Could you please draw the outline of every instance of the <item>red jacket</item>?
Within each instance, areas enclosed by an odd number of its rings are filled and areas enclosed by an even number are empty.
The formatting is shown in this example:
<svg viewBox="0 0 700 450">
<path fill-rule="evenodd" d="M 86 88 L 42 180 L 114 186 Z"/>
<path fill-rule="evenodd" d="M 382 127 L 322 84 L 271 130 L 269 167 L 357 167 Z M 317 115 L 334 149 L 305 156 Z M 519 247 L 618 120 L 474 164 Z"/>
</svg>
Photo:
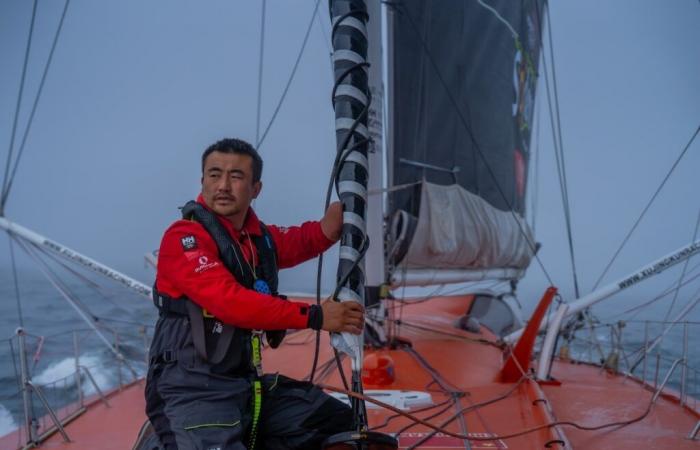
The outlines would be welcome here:
<svg viewBox="0 0 700 450">
<path fill-rule="evenodd" d="M 159 292 L 176 299 L 185 295 L 224 323 L 247 329 L 301 329 L 307 327 L 308 315 L 308 304 L 288 301 L 248 289 L 239 284 L 220 259 L 215 241 L 198 222 L 186 220 L 178 220 L 167 229 L 162 239 L 158 258 L 156 286 Z M 279 269 L 291 267 L 315 257 L 334 244 L 324 236 L 319 221 L 309 221 L 301 225 L 287 228 L 267 225 L 277 250 L 277 261 Z M 252 252 L 256 252 L 254 261 L 258 261 L 257 252 L 248 235 L 261 235 L 259 220 L 251 207 L 240 231 L 234 229 L 229 221 L 221 217 L 219 219 L 234 240 L 238 242 L 247 261 L 253 266 Z M 200 194 L 196 201 L 206 207 Z"/>
</svg>

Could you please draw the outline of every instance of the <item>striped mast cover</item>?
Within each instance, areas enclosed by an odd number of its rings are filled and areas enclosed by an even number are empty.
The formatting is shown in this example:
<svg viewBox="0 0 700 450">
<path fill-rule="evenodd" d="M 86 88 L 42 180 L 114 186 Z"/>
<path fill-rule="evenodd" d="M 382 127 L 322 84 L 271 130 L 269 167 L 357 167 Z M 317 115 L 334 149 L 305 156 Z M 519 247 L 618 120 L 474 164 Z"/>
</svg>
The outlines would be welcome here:
<svg viewBox="0 0 700 450">
<path fill-rule="evenodd" d="M 366 235 L 367 187 L 369 175 L 367 155 L 369 140 L 367 121 L 370 97 L 368 82 L 367 39 L 366 23 L 368 19 L 365 2 L 361 0 L 335 0 L 330 3 L 332 27 L 333 61 L 335 82 L 333 93 L 337 146 L 337 154 L 334 175 L 338 196 L 343 206 L 343 221 L 335 297 L 338 301 L 355 301 L 364 305 L 364 290 L 365 278 L 362 261 L 369 242 Z M 332 345 L 339 351 L 345 353 L 352 358 L 352 390 L 361 393 L 361 377 L 363 338 L 348 333 L 332 335 Z M 363 405 L 352 403 L 357 418 L 363 416 Z"/>
</svg>

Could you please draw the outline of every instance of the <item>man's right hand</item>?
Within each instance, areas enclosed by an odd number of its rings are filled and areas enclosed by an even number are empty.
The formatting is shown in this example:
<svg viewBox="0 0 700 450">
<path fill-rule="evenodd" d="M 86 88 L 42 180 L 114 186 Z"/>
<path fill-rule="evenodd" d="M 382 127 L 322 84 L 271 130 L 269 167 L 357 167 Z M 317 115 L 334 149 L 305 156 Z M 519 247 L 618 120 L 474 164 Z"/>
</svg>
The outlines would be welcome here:
<svg viewBox="0 0 700 450">
<path fill-rule="evenodd" d="M 364 324 L 364 307 L 358 303 L 353 301 L 339 302 L 329 298 L 321 303 L 321 307 L 323 312 L 323 320 L 322 329 L 331 332 L 349 332 L 353 334 L 361 334 Z"/>
</svg>

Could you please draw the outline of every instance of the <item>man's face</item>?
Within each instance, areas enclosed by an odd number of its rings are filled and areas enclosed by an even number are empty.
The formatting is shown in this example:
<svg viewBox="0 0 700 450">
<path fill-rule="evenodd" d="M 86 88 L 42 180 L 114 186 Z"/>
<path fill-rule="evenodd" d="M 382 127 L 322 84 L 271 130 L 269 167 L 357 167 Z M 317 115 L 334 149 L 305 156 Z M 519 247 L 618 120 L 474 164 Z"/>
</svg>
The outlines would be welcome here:
<svg viewBox="0 0 700 450">
<path fill-rule="evenodd" d="M 257 198 L 262 186 L 261 181 L 253 182 L 253 158 L 248 155 L 214 151 L 208 155 L 205 161 L 202 179 L 202 196 L 207 206 L 216 213 L 229 219 L 238 227 L 242 226 L 247 211 L 253 199 Z"/>
</svg>

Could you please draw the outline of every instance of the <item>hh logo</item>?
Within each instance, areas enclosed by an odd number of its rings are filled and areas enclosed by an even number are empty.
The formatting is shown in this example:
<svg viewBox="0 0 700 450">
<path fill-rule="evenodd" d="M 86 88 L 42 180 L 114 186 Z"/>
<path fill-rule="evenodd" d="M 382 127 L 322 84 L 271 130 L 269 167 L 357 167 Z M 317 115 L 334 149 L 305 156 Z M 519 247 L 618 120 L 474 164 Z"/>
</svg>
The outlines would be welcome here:
<svg viewBox="0 0 700 450">
<path fill-rule="evenodd" d="M 184 251 L 187 251 L 192 250 L 197 248 L 196 238 L 192 235 L 188 235 L 190 236 L 186 236 L 181 239 L 181 243 Z"/>
</svg>

